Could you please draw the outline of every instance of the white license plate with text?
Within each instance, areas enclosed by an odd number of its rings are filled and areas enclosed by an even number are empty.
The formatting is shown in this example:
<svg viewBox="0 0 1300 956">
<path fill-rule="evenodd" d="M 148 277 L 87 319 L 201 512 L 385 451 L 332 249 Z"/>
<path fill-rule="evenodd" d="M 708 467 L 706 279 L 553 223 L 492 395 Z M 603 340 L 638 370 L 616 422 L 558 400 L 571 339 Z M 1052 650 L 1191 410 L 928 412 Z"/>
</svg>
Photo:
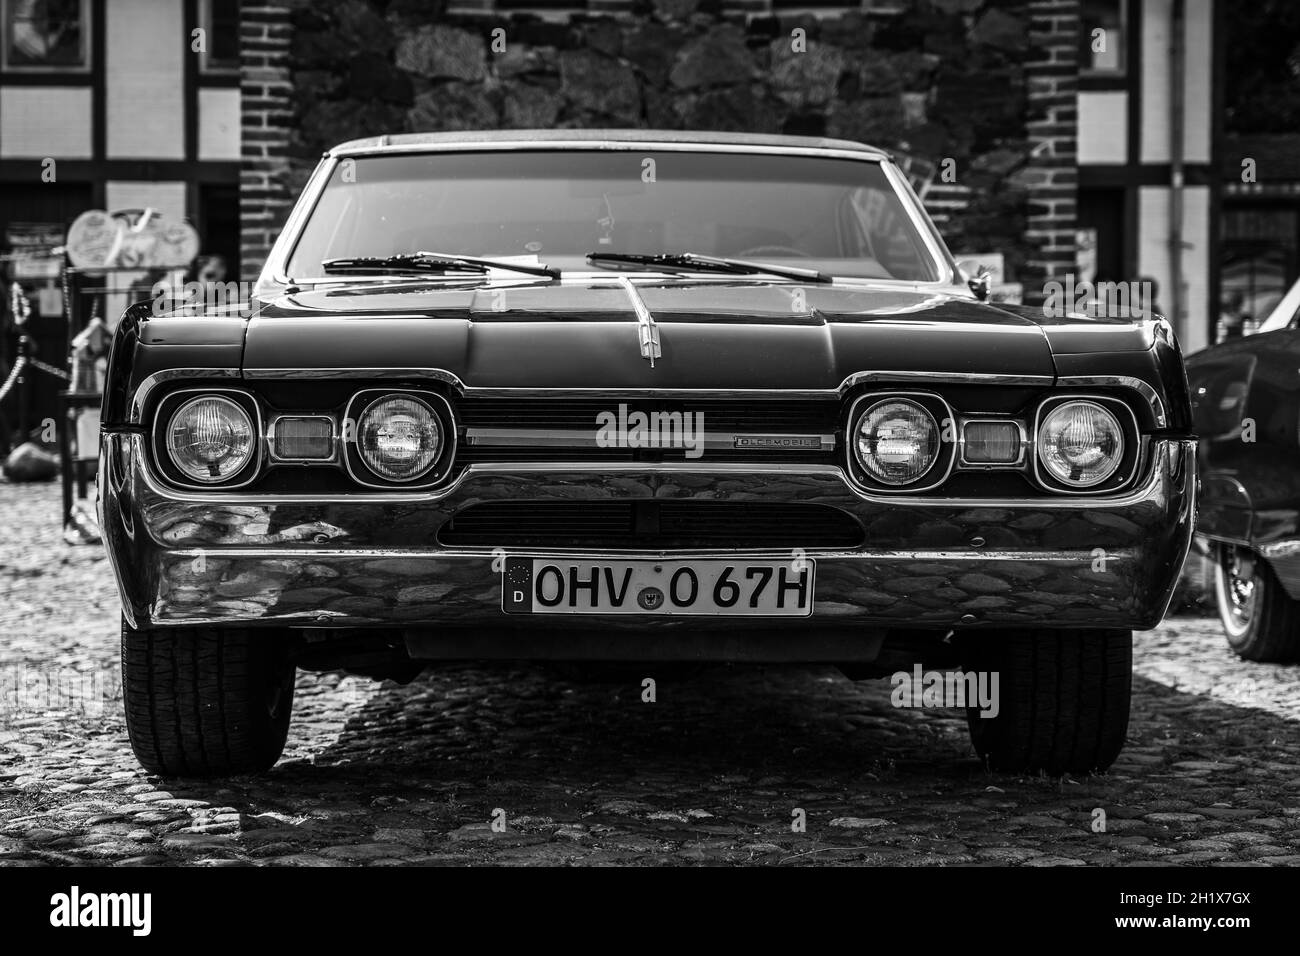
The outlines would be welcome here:
<svg viewBox="0 0 1300 956">
<path fill-rule="evenodd" d="M 812 613 L 815 563 L 810 559 L 784 560 L 582 560 L 507 556 L 502 567 L 502 608 L 506 613 L 755 616 L 807 616 Z"/>
</svg>

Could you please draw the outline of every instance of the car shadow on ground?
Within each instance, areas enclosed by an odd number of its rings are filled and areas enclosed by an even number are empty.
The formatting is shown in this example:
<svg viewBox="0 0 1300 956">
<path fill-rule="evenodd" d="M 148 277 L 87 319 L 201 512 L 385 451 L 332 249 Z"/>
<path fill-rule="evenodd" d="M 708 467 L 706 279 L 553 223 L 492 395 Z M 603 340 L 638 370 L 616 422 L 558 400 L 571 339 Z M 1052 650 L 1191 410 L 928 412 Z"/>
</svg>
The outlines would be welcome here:
<svg viewBox="0 0 1300 956">
<path fill-rule="evenodd" d="M 960 712 L 894 708 L 888 681 L 849 682 L 831 668 L 733 666 L 682 675 L 646 667 L 644 677 L 586 683 L 561 679 L 553 667 L 521 666 L 432 668 L 409 686 L 379 685 L 351 713 L 331 744 L 307 757 L 289 757 L 265 777 L 214 782 L 168 781 L 169 791 L 238 811 L 248 845 L 334 854 L 341 860 L 512 862 L 799 861 L 804 852 L 840 862 L 896 863 L 1018 861 L 1017 852 L 1065 862 L 1138 862 L 1173 854 L 1175 862 L 1247 858 L 1262 844 L 1280 855 L 1300 853 L 1300 818 L 1285 815 L 1300 782 L 1300 725 L 1268 713 L 1135 677 L 1129 744 L 1110 774 L 1072 779 L 990 774 L 975 759 Z M 1204 847 L 1179 854 L 1181 842 L 1208 838 Z M 1221 803 L 1223 818 L 1194 811 Z M 1096 830 L 1099 807 L 1110 824 Z M 656 679 L 650 701 L 644 678 Z M 807 830 L 791 828 L 801 813 Z"/>
</svg>

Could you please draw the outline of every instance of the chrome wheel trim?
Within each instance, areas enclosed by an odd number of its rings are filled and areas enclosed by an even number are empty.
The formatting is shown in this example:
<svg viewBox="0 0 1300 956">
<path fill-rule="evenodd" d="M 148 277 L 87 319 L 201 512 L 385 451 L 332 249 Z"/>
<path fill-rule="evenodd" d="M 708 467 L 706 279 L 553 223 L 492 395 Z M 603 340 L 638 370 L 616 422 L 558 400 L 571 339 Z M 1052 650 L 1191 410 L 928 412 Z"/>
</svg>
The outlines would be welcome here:
<svg viewBox="0 0 1300 956">
<path fill-rule="evenodd" d="M 1215 562 L 1216 601 L 1222 623 L 1230 639 L 1244 638 L 1250 630 L 1257 614 L 1260 593 L 1263 585 L 1255 571 L 1257 557 L 1247 549 L 1232 545 L 1222 545 L 1217 550 Z"/>
</svg>

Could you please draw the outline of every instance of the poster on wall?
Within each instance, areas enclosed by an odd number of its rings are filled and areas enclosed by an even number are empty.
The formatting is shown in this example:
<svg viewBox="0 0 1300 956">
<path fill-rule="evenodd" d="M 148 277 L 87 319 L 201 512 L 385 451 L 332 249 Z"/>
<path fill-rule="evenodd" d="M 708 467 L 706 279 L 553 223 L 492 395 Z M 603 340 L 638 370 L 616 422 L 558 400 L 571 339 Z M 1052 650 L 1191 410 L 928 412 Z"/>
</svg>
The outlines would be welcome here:
<svg viewBox="0 0 1300 956">
<path fill-rule="evenodd" d="M 153 210 L 123 211 L 111 213 L 100 210 L 90 210 L 79 215 L 68 230 L 67 253 L 72 266 L 88 270 L 101 266 L 147 270 L 152 269 L 183 268 L 199 253 L 199 236 L 188 222 L 169 220 Z"/>
<path fill-rule="evenodd" d="M 45 222 L 11 222 L 6 225 L 3 240 L 8 252 L 7 278 L 23 285 L 40 315 L 47 316 L 59 314 L 64 306 L 60 279 L 64 230 L 62 224 Z"/>
</svg>

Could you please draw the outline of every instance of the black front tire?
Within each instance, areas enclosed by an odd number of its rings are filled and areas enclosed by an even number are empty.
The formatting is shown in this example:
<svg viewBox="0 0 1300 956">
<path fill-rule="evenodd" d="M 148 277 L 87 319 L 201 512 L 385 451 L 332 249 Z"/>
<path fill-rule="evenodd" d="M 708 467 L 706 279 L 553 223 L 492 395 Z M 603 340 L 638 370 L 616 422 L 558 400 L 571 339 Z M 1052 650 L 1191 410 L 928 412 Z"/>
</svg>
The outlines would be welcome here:
<svg viewBox="0 0 1300 956">
<path fill-rule="evenodd" d="M 1247 548 L 1218 543 L 1213 550 L 1216 607 L 1229 645 L 1240 658 L 1254 662 L 1289 662 L 1300 659 L 1300 603 L 1290 598 L 1267 563 Z"/>
<path fill-rule="evenodd" d="M 1012 773 L 1083 774 L 1105 771 L 1123 750 L 1131 710 L 1132 632 L 1127 630 L 1035 630 L 970 636 L 964 657 L 964 669 L 999 674 L 998 713 L 992 717 L 981 717 L 979 707 L 967 707 L 967 720 L 973 745 L 988 769 Z"/>
<path fill-rule="evenodd" d="M 127 729 L 136 758 L 149 771 L 165 776 L 210 777 L 267 771 L 279 758 L 286 742 L 292 706 L 296 668 L 290 656 L 287 631 L 228 628 L 176 628 L 139 631 L 122 622 L 122 677 Z"/>
</svg>

